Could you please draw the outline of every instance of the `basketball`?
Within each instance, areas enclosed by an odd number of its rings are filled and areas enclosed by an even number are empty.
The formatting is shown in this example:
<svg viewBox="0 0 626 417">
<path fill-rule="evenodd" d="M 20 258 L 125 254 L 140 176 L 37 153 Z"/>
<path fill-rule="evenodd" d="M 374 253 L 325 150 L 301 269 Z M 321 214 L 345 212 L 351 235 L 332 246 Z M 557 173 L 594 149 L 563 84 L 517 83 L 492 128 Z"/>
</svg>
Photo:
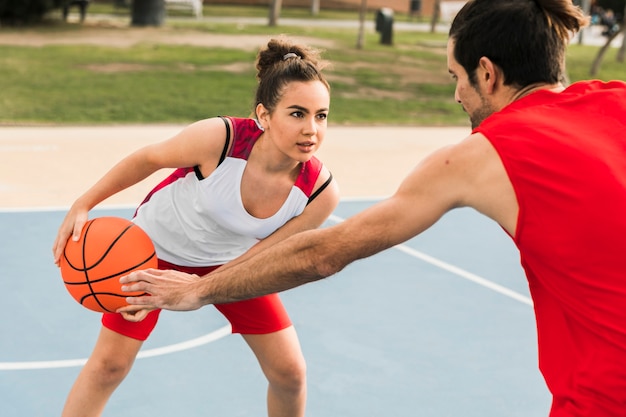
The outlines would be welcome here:
<svg viewBox="0 0 626 417">
<path fill-rule="evenodd" d="M 99 312 L 113 312 L 126 305 L 125 297 L 144 294 L 137 292 L 122 292 L 119 278 L 133 271 L 157 267 L 157 259 L 152 241 L 142 229 L 130 221 L 119 217 L 98 217 L 87 222 L 78 241 L 68 240 L 60 260 L 60 270 L 64 285 L 75 300 L 88 309 Z"/>
</svg>

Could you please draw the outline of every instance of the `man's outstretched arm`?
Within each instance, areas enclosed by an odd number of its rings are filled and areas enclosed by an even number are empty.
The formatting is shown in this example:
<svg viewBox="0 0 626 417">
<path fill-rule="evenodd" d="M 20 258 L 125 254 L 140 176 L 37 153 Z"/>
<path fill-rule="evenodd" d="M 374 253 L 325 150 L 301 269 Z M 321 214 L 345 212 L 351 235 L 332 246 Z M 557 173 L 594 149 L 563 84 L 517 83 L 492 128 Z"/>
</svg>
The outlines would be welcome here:
<svg viewBox="0 0 626 417">
<path fill-rule="evenodd" d="M 490 184 L 495 177 L 505 177 L 499 160 L 486 140 L 475 137 L 471 140 L 436 152 L 425 160 L 406 178 L 393 196 L 334 226 L 299 233 L 272 246 L 241 263 L 221 271 L 219 269 L 202 278 L 174 271 L 147 270 L 135 272 L 121 279 L 126 291 L 146 291 L 150 296 L 127 298 L 130 305 L 120 311 L 131 311 L 152 307 L 174 310 L 194 310 L 206 304 L 226 303 L 282 291 L 335 274 L 353 261 L 370 256 L 410 239 L 428 228 L 451 208 L 468 205 L 488 214 L 499 210 L 483 209 L 498 200 L 506 193 L 493 193 Z M 494 170 L 494 162 L 499 169 Z"/>
<path fill-rule="evenodd" d="M 295 235 L 265 250 L 248 260 L 221 271 L 219 269 L 204 277 L 200 277 L 176 271 L 152 269 L 134 272 L 121 279 L 125 291 L 144 291 L 151 295 L 143 297 L 128 297 L 129 306 L 120 311 L 131 311 L 138 308 L 153 307 L 174 310 L 193 310 L 207 304 L 226 303 L 250 298 L 286 290 L 333 275 L 355 260 L 370 256 L 391 246 L 396 243 L 385 237 L 383 221 L 376 221 L 369 225 L 369 217 L 365 212 L 336 226 L 303 232 Z"/>
</svg>

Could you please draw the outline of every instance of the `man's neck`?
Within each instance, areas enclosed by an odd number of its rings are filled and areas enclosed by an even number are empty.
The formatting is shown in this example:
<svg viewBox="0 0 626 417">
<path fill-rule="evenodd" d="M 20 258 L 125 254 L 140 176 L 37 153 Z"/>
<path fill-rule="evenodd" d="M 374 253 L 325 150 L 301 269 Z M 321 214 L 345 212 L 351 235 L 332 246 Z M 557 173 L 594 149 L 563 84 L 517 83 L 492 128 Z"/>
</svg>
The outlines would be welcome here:
<svg viewBox="0 0 626 417">
<path fill-rule="evenodd" d="M 541 90 L 546 90 L 558 93 L 564 90 L 564 86 L 560 83 L 553 84 L 541 83 L 535 83 L 524 87 L 516 91 L 511 98 L 510 102 L 516 101 L 528 95 Z"/>
</svg>

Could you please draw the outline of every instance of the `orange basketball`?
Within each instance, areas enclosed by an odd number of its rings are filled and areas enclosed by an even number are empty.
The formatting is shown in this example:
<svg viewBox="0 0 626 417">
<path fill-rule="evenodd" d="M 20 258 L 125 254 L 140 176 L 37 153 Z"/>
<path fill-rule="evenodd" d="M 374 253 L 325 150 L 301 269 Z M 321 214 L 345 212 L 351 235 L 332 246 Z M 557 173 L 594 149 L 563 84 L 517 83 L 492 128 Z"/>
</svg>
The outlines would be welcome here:
<svg viewBox="0 0 626 417">
<path fill-rule="evenodd" d="M 61 275 L 66 288 L 75 300 L 88 309 L 99 312 L 113 312 L 126 305 L 125 297 L 144 294 L 122 292 L 119 278 L 133 271 L 157 267 L 157 260 L 153 243 L 145 232 L 138 226 L 126 219 L 115 217 L 100 217 L 87 221 L 79 241 L 68 240 L 60 260 Z"/>
</svg>

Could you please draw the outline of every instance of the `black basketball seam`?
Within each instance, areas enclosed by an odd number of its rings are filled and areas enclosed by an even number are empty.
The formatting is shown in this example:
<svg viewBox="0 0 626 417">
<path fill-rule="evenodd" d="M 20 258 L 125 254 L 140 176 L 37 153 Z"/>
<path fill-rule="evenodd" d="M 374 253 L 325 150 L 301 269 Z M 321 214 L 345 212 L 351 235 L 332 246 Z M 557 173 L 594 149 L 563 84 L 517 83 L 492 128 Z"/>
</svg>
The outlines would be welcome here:
<svg viewBox="0 0 626 417">
<path fill-rule="evenodd" d="M 111 243 L 99 260 L 95 263 L 89 268 L 94 268 L 106 258 L 106 256 L 112 249 L 115 245 L 128 230 L 135 225 L 131 222 Z M 89 287 L 90 293 L 93 293 L 94 299 L 103 310 L 109 311 L 102 303 L 98 297 L 97 293 L 95 293 L 92 286 L 92 282 L 90 281 L 86 270 L 85 272 L 86 276 Z M 86 235 L 85 237 L 84 243 L 86 240 Z M 86 265 L 85 261 L 84 263 L 85 267 Z M 84 256 L 84 249 L 83 254 Z"/>
<path fill-rule="evenodd" d="M 89 225 L 85 232 L 83 240 L 83 244 L 82 253 L 84 270 L 83 270 L 85 278 L 85 282 L 89 289 L 89 294 L 93 295 L 93 297 L 97 304 L 105 311 L 109 311 L 100 301 L 95 295 L 93 287 L 89 277 L 88 269 L 91 267 L 87 267 L 85 253 L 87 239 L 88 235 L 88 231 L 97 219 L 94 219 Z M 95 264 L 97 265 L 104 258 L 100 258 L 100 260 Z M 110 245 L 105 254 L 110 250 L 111 246 Z M 81 305 L 83 304 L 84 296 L 81 300 Z M 124 233 L 126 229 L 122 232 Z"/>
<path fill-rule="evenodd" d="M 83 240 L 83 248 L 82 252 L 83 256 L 83 267 L 78 267 L 73 264 L 66 255 L 65 248 L 63 253 L 64 257 L 68 264 L 71 268 L 77 271 L 85 272 L 99 265 L 104 259 L 118 240 L 131 228 L 135 226 L 134 224 L 131 224 L 124 229 L 116 238 L 107 249 L 104 253 L 100 259 L 99 259 L 93 264 L 89 266 L 86 266 L 86 260 L 84 256 L 86 243 L 87 233 L 92 224 L 97 219 L 93 219 L 88 225 Z M 151 259 L 154 255 L 154 253 L 147 259 Z"/>
<path fill-rule="evenodd" d="M 143 265 L 149 261 L 157 255 L 154 251 L 149 257 L 135 265 L 130 267 L 123 271 L 119 271 L 118 273 L 96 279 L 83 282 L 69 282 L 63 281 L 67 285 L 83 285 L 92 283 L 96 283 L 110 279 L 117 276 L 120 276 L 139 267 Z"/>
<path fill-rule="evenodd" d="M 107 308 L 101 304 L 97 297 L 100 296 L 104 295 L 121 298 L 126 298 L 126 296 L 114 293 L 104 292 L 97 292 L 99 293 L 90 292 L 90 293 L 84 295 L 80 298 L 80 302 L 81 306 L 84 302 L 84 301 L 92 297 L 96 300 L 102 309 L 106 311 L 107 312 L 116 312 Z M 145 293 L 139 294 L 142 296 L 148 295 L 148 293 L 143 292 Z"/>
<path fill-rule="evenodd" d="M 84 270 L 85 281 L 89 288 L 89 292 L 93 295 L 94 299 L 99 306 L 104 310 L 109 311 L 101 302 L 94 291 L 89 275 L 88 271 L 98 265 L 106 256 L 110 252 L 112 248 L 115 244 L 133 225 L 133 224 L 128 225 L 111 243 L 100 259 L 97 260 L 93 265 L 87 266 L 86 262 L 85 253 L 85 248 L 87 240 L 89 230 L 92 224 L 94 224 L 97 219 L 94 219 L 89 225 L 85 233 L 83 240 L 83 250 L 82 250 Z M 82 305 L 82 299 L 81 302 Z"/>
</svg>

